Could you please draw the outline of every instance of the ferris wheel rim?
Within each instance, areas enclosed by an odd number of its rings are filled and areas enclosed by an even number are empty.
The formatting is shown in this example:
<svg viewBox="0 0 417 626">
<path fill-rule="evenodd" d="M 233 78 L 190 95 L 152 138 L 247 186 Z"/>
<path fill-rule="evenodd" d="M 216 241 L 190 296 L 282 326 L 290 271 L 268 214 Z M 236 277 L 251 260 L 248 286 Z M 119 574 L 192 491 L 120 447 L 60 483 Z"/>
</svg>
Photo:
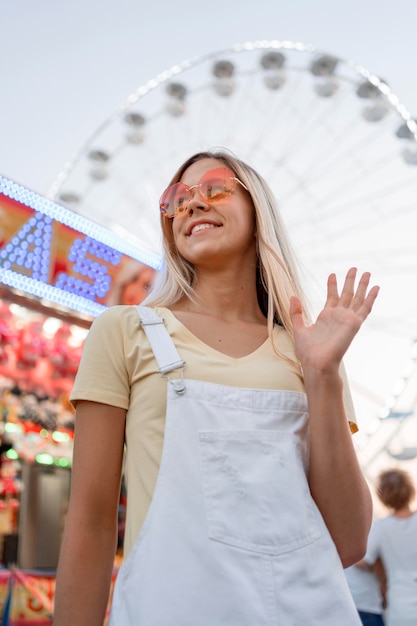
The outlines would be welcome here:
<svg viewBox="0 0 417 626">
<path fill-rule="evenodd" d="M 198 65 L 211 60 L 223 54 L 240 53 L 258 50 L 277 50 L 281 49 L 310 54 L 329 55 L 371 84 L 386 98 L 405 124 L 412 138 L 417 142 L 417 123 L 410 112 L 384 80 L 380 78 L 366 67 L 353 61 L 325 51 L 310 44 L 289 40 L 256 40 L 251 42 L 235 43 L 229 47 L 190 57 L 157 74 L 152 78 L 140 85 L 100 123 L 58 173 L 46 194 L 49 199 L 56 199 L 58 193 L 82 156 L 100 134 L 116 119 L 133 105 L 146 95 L 179 74 Z"/>
</svg>

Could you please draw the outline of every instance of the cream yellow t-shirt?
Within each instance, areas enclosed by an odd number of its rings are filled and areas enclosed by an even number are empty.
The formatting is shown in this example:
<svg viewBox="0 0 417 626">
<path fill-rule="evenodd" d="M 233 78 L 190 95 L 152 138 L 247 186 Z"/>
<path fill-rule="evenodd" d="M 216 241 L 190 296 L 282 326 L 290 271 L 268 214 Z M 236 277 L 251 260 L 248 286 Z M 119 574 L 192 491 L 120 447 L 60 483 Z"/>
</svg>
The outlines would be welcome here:
<svg viewBox="0 0 417 626">
<path fill-rule="evenodd" d="M 167 380 L 158 374 L 156 361 L 145 333 L 139 322 L 139 315 L 135 306 L 115 306 L 108 309 L 93 321 L 85 343 L 82 357 L 70 398 L 74 405 L 80 400 L 88 400 L 116 406 L 127 410 L 126 425 L 126 470 L 127 504 L 124 555 L 128 554 L 138 535 L 152 498 L 161 459 L 165 424 Z M 208 346 L 192 334 L 168 309 L 156 307 L 156 313 L 162 317 L 181 358 L 186 362 L 184 377 L 219 384 L 244 388 L 277 389 L 305 392 L 300 368 L 277 356 L 269 338 L 254 352 L 241 358 L 230 357 Z M 274 339 L 280 352 L 295 360 L 293 344 L 289 335 L 282 327 L 276 326 L 274 330 Z M 354 412 L 348 385 L 344 384 L 346 409 L 352 429 L 356 430 Z"/>
</svg>

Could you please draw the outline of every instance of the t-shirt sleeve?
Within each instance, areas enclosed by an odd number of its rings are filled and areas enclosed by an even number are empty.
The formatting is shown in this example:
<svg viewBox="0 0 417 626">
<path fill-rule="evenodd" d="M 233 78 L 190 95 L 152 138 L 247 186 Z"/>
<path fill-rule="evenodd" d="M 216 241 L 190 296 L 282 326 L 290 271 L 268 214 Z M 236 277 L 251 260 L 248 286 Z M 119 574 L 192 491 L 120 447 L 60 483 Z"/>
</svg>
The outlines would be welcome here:
<svg viewBox="0 0 417 626">
<path fill-rule="evenodd" d="M 349 423 L 350 429 L 352 434 L 356 433 L 359 430 L 356 417 L 353 401 L 347 375 L 343 361 L 340 370 L 343 381 L 343 387 L 344 401 L 346 413 Z"/>
<path fill-rule="evenodd" d="M 368 537 L 367 550 L 364 558 L 365 562 L 369 565 L 374 565 L 377 560 L 380 556 L 380 549 L 381 539 L 380 535 L 381 527 L 380 521 L 376 521 L 371 527 Z"/>
<path fill-rule="evenodd" d="M 134 322 L 130 311 L 131 307 L 115 306 L 106 310 L 95 319 L 86 338 L 78 370 L 70 396 L 70 400 L 75 408 L 78 401 L 83 400 L 98 402 L 127 409 L 129 405 L 130 387 L 130 378 L 126 352 L 130 327 Z"/>
</svg>

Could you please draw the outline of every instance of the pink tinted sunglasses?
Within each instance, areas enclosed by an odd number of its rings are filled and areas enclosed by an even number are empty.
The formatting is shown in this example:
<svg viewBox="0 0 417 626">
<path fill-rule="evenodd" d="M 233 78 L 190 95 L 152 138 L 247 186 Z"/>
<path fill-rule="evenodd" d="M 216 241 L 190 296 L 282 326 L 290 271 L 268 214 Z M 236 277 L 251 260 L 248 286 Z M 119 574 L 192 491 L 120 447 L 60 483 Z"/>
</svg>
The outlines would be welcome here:
<svg viewBox="0 0 417 626">
<path fill-rule="evenodd" d="M 244 183 L 238 179 L 230 169 L 224 167 L 207 171 L 202 177 L 198 184 L 190 187 L 181 182 L 176 183 L 170 186 L 165 190 L 160 199 L 160 211 L 168 218 L 172 218 L 185 215 L 190 201 L 194 195 L 194 190 L 198 188 L 200 196 L 208 203 L 220 202 L 226 199 L 233 191 L 238 183 L 246 190 L 248 190 Z"/>
</svg>

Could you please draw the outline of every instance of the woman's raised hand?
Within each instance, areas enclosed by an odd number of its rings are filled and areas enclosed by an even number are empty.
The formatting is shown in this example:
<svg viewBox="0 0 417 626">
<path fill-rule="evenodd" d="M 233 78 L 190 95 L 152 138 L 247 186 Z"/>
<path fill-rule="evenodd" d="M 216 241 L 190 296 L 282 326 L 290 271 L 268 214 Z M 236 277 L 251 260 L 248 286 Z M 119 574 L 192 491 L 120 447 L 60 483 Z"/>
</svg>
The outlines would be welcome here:
<svg viewBox="0 0 417 626">
<path fill-rule="evenodd" d="M 356 288 L 355 284 L 357 269 L 352 267 L 347 273 L 341 293 L 338 292 L 336 274 L 331 274 L 328 279 L 327 286 L 327 299 L 324 307 L 318 316 L 316 322 L 308 326 L 304 323 L 301 304 L 297 297 L 291 297 L 290 312 L 293 324 L 296 354 L 304 369 L 310 367 L 323 373 L 333 373 L 338 371 L 340 363 L 352 340 L 371 311 L 379 290 L 379 286 L 373 286 L 369 290 L 370 272 L 363 273 Z"/>
</svg>

